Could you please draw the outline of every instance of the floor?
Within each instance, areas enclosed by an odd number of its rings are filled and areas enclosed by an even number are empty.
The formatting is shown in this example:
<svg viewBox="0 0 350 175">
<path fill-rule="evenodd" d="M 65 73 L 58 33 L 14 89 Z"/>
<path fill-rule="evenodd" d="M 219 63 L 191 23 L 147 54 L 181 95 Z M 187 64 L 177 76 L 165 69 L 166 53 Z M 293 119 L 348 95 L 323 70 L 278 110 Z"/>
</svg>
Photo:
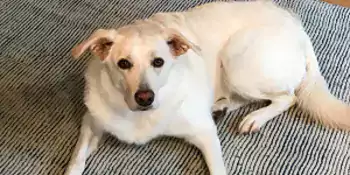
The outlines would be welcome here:
<svg viewBox="0 0 350 175">
<path fill-rule="evenodd" d="M 346 7 L 350 7 L 350 0 L 323 0 L 326 2 L 333 3 L 331 4 L 336 4 Z"/>
</svg>

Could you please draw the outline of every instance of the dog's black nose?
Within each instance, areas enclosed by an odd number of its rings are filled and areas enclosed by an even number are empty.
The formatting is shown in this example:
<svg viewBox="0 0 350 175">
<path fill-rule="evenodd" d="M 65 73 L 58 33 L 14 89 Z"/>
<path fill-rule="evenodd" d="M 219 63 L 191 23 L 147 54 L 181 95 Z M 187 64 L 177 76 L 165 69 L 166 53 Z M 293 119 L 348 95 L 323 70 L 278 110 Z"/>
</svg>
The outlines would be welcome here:
<svg viewBox="0 0 350 175">
<path fill-rule="evenodd" d="M 154 93 L 152 90 L 139 90 L 136 92 L 134 97 L 137 104 L 143 107 L 145 107 L 149 106 L 153 103 L 155 94 Z"/>
</svg>

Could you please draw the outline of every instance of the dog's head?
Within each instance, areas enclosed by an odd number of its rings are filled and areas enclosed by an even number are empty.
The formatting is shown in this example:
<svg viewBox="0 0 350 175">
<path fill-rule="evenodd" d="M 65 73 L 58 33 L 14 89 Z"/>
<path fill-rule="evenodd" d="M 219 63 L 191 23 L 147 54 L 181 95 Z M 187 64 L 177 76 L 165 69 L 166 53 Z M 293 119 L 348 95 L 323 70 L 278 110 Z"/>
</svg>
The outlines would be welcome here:
<svg viewBox="0 0 350 175">
<path fill-rule="evenodd" d="M 158 107 L 157 96 L 159 91 L 167 82 L 169 72 L 177 57 L 184 55 L 190 49 L 199 49 L 190 42 L 181 34 L 177 31 L 172 29 L 164 29 L 155 24 L 147 23 L 140 24 L 135 24 L 123 27 L 116 30 L 112 29 L 98 29 L 87 39 L 74 47 L 72 50 L 73 57 L 77 58 L 88 49 L 104 63 L 110 68 L 110 72 L 109 77 L 118 79 L 116 88 L 120 89 L 124 95 L 124 99 L 131 111 L 146 110 Z"/>
</svg>

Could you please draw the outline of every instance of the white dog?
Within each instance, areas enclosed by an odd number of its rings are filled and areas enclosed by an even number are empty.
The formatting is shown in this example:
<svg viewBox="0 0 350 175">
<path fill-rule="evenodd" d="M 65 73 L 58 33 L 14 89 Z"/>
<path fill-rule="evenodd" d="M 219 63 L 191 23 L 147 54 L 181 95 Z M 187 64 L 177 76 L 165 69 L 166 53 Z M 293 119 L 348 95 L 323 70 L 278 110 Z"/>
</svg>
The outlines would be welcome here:
<svg viewBox="0 0 350 175">
<path fill-rule="evenodd" d="M 216 128 L 211 115 L 212 110 L 236 109 L 252 100 L 270 100 L 272 104 L 251 113 L 243 119 L 238 130 L 243 133 L 256 132 L 268 121 L 285 111 L 296 103 L 308 111 L 318 120 L 331 127 L 348 130 L 350 126 L 350 115 L 348 106 L 335 98 L 329 91 L 326 83 L 320 72 L 312 44 L 299 21 L 290 13 L 269 2 L 222 2 L 210 3 L 185 12 L 159 13 L 145 20 L 136 21 L 132 24 L 116 29 L 98 29 L 86 40 L 76 46 L 73 50 L 73 56 L 77 58 L 88 49 L 99 59 L 92 60 L 86 73 L 86 89 L 85 100 L 88 111 L 84 118 L 79 139 L 65 175 L 81 175 L 84 169 L 86 159 L 96 148 L 103 132 L 109 132 L 121 140 L 130 143 L 143 144 L 160 135 L 180 137 L 197 146 L 202 152 L 212 175 L 225 175 L 226 172 Z"/>
</svg>

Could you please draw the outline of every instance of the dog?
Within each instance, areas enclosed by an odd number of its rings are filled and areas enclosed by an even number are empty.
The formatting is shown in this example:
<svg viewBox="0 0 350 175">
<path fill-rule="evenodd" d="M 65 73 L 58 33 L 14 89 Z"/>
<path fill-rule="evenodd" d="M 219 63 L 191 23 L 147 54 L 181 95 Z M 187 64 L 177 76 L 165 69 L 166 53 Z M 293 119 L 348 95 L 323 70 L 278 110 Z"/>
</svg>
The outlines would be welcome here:
<svg viewBox="0 0 350 175">
<path fill-rule="evenodd" d="M 333 96 L 328 89 L 327 84 L 320 71 L 312 43 L 296 15 L 279 7 L 272 2 L 252 1 L 249 2 L 219 2 L 209 3 L 181 12 L 157 13 L 147 19 L 137 20 L 130 24 L 116 29 L 98 29 L 88 38 L 75 46 L 72 50 L 73 57 L 78 58 L 89 49 L 97 57 L 90 61 L 85 75 L 86 81 L 85 103 L 89 111 L 84 116 L 78 141 L 65 174 L 70 175 L 80 175 L 84 172 L 86 158 L 96 149 L 103 133 L 107 132 L 128 143 L 144 144 L 159 136 L 173 136 L 182 138 L 200 149 L 203 154 L 211 175 L 223 175 L 227 174 L 215 123 L 211 113 L 225 109 L 234 110 L 252 101 L 269 100 L 270 104 L 247 115 L 239 125 L 239 132 L 244 133 L 258 132 L 267 122 L 296 104 L 310 113 L 312 117 L 328 127 L 346 130 L 350 129 L 350 107 Z"/>
</svg>

